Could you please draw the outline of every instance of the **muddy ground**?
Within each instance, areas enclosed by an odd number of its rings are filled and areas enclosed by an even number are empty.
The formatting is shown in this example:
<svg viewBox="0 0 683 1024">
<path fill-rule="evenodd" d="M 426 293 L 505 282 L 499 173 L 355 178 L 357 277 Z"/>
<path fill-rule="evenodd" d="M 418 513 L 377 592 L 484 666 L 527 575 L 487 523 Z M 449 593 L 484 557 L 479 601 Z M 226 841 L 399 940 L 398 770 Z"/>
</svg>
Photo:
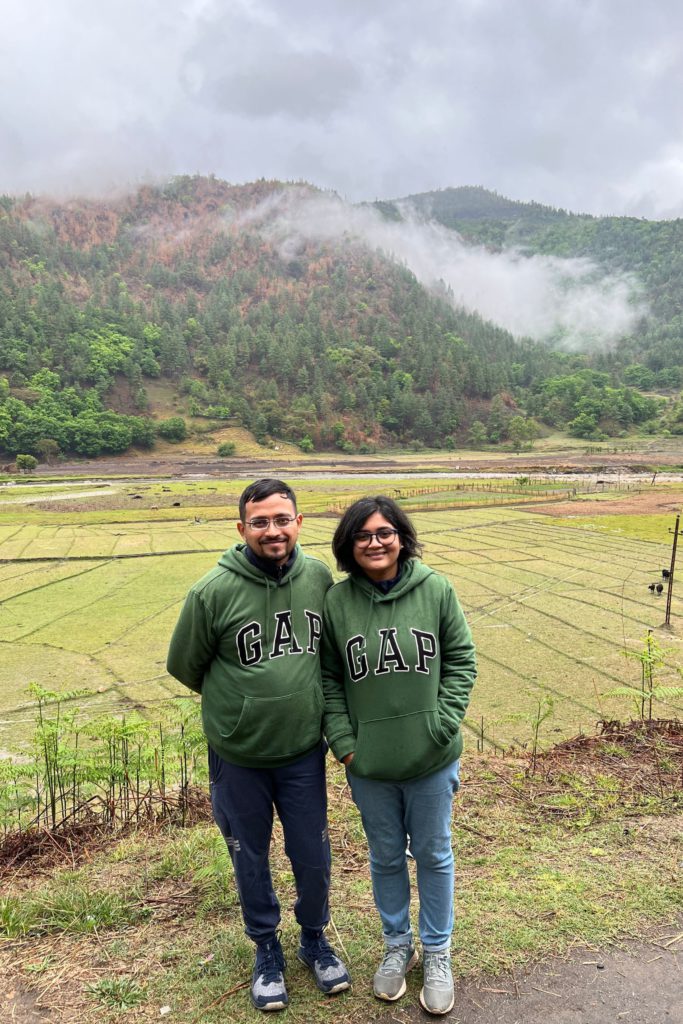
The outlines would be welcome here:
<svg viewBox="0 0 683 1024">
<path fill-rule="evenodd" d="M 380 454 L 368 457 L 358 455 L 346 456 L 339 453 L 320 454 L 313 457 L 300 457 L 296 452 L 261 458 L 234 457 L 223 459 L 179 448 L 172 452 L 126 454 L 120 457 L 55 463 L 51 465 L 41 464 L 36 471 L 57 476 L 91 474 L 98 477 L 117 476 L 182 476 L 186 475 L 231 476 L 259 476 L 289 472 L 369 473 L 373 474 L 423 472 L 503 472 L 526 473 L 552 472 L 617 474 L 622 473 L 640 473 L 651 476 L 656 472 L 683 472 L 683 438 L 651 444 L 639 451 L 617 451 L 607 448 L 590 451 L 575 450 L 535 451 L 520 454 L 494 452 L 483 454 L 473 452 L 455 453 Z"/>
<path fill-rule="evenodd" d="M 643 939 L 609 950 L 578 946 L 567 958 L 554 960 L 494 978 L 484 977 L 458 986 L 454 1011 L 441 1019 L 452 1024 L 619 1024 L 679 1024 L 683 1018 L 683 917 L 679 917 L 668 926 L 649 931 Z M 392 1019 L 408 1024 L 432 1019 L 417 1007 L 396 1012 Z"/>
</svg>

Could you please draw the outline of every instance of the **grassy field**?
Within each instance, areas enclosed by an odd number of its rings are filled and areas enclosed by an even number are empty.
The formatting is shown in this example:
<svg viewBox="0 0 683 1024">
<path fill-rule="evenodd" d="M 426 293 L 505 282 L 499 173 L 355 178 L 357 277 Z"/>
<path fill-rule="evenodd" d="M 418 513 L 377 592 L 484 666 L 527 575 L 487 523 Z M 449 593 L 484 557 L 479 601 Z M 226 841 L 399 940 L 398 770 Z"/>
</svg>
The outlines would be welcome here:
<svg viewBox="0 0 683 1024">
<path fill-rule="evenodd" d="M 539 732 L 543 745 L 583 730 L 591 732 L 597 719 L 631 713 L 628 700 L 603 696 L 617 685 L 640 685 L 639 664 L 624 654 L 640 650 L 648 628 L 658 632 L 664 618 L 664 597 L 647 589 L 669 563 L 671 516 L 604 516 L 557 519 L 529 508 L 493 504 L 514 499 L 499 482 L 458 483 L 392 479 L 392 489 L 402 495 L 424 543 L 426 561 L 453 580 L 471 624 L 479 653 L 480 676 L 468 719 L 469 742 L 487 746 L 528 746 L 540 706 L 551 711 Z M 62 502 L 37 502 L 19 509 L 5 505 L 0 512 L 0 645 L 5 676 L 0 701 L 0 749 L 27 737 L 33 720 L 25 689 L 33 681 L 54 690 L 88 687 L 94 696 L 79 702 L 84 715 L 135 705 L 153 715 L 155 706 L 184 691 L 164 671 L 167 643 L 186 590 L 236 537 L 234 505 L 244 482 L 153 482 L 135 486 L 123 483 L 78 499 L 64 486 Z M 327 513 L 330 506 L 343 506 L 360 494 L 387 488 L 387 480 L 302 480 L 296 485 L 305 519 L 301 538 L 307 550 L 331 565 L 330 540 L 337 518 Z M 674 593 L 671 633 L 660 632 L 669 653 L 659 683 L 679 682 L 681 601 Z M 682 702 L 673 700 L 656 710 L 664 716 L 680 713 Z M 478 508 L 459 508 L 468 499 L 483 502 Z M 455 508 L 421 509 L 450 502 Z"/>
<path fill-rule="evenodd" d="M 592 737 L 598 718 L 631 718 L 631 700 L 604 696 L 618 684 L 640 685 L 639 653 L 648 628 L 668 651 L 657 681 L 680 683 L 682 603 L 674 592 L 671 631 L 661 630 L 665 598 L 647 589 L 669 563 L 673 517 L 636 515 L 560 518 L 531 507 L 510 507 L 494 489 L 427 490 L 430 481 L 391 481 L 402 493 L 425 547 L 425 560 L 453 580 L 470 621 L 478 649 L 480 674 L 467 724 L 463 779 L 454 822 L 457 874 L 455 979 L 498 971 L 585 943 L 600 944 L 637 932 L 643 919 L 672 922 L 681 909 L 680 755 L 661 738 L 631 745 L 604 739 L 529 765 L 536 729 L 543 749 L 582 730 Z M 32 505 L 0 505 L 0 647 L 4 685 L 0 693 L 0 749 L 28 743 L 35 724 L 35 706 L 25 689 L 32 680 L 53 691 L 88 687 L 92 696 L 77 699 L 80 718 L 137 708 L 152 720 L 185 690 L 164 672 L 167 643 L 186 590 L 235 538 L 234 503 L 244 481 L 116 483 L 83 499 L 64 486 L 64 498 L 51 503 L 52 488 L 27 493 Z M 0 871 L 0 1013 L 17 1020 L 38 1019 L 43 1011 L 64 1024 L 168 1019 L 190 1024 L 239 1024 L 254 1017 L 247 995 L 253 953 L 243 931 L 225 846 L 213 825 L 142 832 L 80 849 L 68 840 L 46 860 Z M 369 993 L 381 941 L 373 905 L 362 829 L 339 766 L 330 764 L 330 832 L 334 857 L 331 939 L 352 967 L 354 990 L 332 1001 L 321 998 L 295 957 L 294 888 L 278 824 L 273 847 L 274 879 L 283 907 L 283 940 L 289 964 L 290 1024 L 411 1021 L 422 973 L 414 971 L 401 1006 L 380 1006 Z M 382 481 L 307 480 L 296 484 L 305 518 L 301 538 L 307 550 L 331 564 L 330 539 L 337 519 L 327 510 L 364 493 L 389 489 Z M 654 708 L 661 717 L 680 715 L 683 699 L 669 699 Z M 465 494 L 481 507 L 463 508 Z M 455 509 L 433 507 L 452 499 Z"/>
</svg>

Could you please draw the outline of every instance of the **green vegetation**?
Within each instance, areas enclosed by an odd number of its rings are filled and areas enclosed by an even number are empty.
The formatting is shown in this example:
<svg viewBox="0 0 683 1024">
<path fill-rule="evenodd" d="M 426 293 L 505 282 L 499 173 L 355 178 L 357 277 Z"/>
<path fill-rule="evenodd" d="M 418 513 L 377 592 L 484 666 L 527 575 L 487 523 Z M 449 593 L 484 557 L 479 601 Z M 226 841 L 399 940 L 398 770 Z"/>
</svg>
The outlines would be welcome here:
<svg viewBox="0 0 683 1024">
<path fill-rule="evenodd" d="M 622 218 L 580 218 L 532 204 L 515 204 L 480 190 L 451 190 L 424 197 L 437 217 L 469 239 L 562 256 L 588 256 L 606 271 L 631 270 L 643 280 L 650 310 L 633 337 L 621 339 L 614 353 L 566 353 L 512 335 L 426 291 L 405 268 L 356 243 L 309 243 L 293 261 L 246 222 L 237 230 L 238 215 L 269 197 L 286 194 L 290 186 L 265 182 L 237 187 L 209 178 L 181 178 L 161 187 L 145 186 L 132 196 L 109 204 L 84 201 L 62 206 L 27 197 L 0 208 L 0 451 L 52 461 L 64 453 L 90 457 L 152 446 L 157 438 L 175 442 L 232 427 L 247 430 L 259 445 L 273 446 L 277 437 L 308 451 L 368 452 L 393 444 L 449 450 L 468 441 L 526 447 L 547 427 L 561 428 L 580 438 L 597 439 L 632 431 L 683 431 L 681 403 L 670 393 L 683 385 L 681 321 L 677 297 L 680 286 L 680 222 L 655 224 Z M 642 393 L 655 389 L 668 393 L 668 399 Z"/>
<path fill-rule="evenodd" d="M 591 516 L 580 515 L 575 518 L 549 519 L 549 523 L 569 529 L 607 533 L 622 537 L 654 542 L 660 544 L 666 541 L 675 521 L 671 515 L 657 514 L 609 514 L 609 502 L 606 501 L 604 514 Z M 670 554 L 662 550 L 661 567 L 667 567 Z M 654 571 L 656 576 L 661 573 L 661 568 L 657 567 Z"/>
<path fill-rule="evenodd" d="M 662 773 L 662 792 L 632 783 L 650 761 L 625 745 L 618 760 L 609 751 L 618 744 L 604 740 L 585 763 L 540 762 L 534 775 L 523 761 L 469 755 L 464 762 L 463 787 L 456 804 L 453 833 L 458 872 L 454 967 L 457 978 L 500 971 L 551 953 L 562 953 L 578 942 L 598 945 L 641 928 L 644 920 L 669 920 L 681 910 L 680 859 L 683 836 L 676 815 L 676 766 Z M 23 881 L 21 894 L 4 896 L 0 933 L 13 938 L 5 947 L 0 940 L 0 966 L 15 985 L 49 987 L 46 1004 L 85 1024 L 119 1019 L 122 1012 L 136 1006 L 150 1018 L 165 1006 L 174 1017 L 209 1024 L 246 1019 L 253 950 L 244 933 L 228 855 L 215 825 L 199 825 L 189 829 L 134 833 L 89 854 L 84 864 Z M 354 978 L 353 990 L 332 1002 L 322 999 L 294 954 L 298 933 L 291 911 L 295 889 L 278 825 L 272 852 L 273 879 L 283 905 L 283 944 L 288 958 L 289 1020 L 303 1024 L 342 1019 L 352 1024 L 389 1019 L 395 1011 L 372 1000 L 370 981 L 382 943 L 373 902 L 362 829 L 339 766 L 329 764 L 329 784 L 333 871 L 331 939 L 347 959 Z M 419 970 L 410 976 L 405 1005 L 415 1004 L 421 982 Z M 609 777 L 604 766 L 616 760 L 622 769 Z"/>
<path fill-rule="evenodd" d="M 623 696 L 632 700 L 633 714 L 643 722 L 652 720 L 655 715 L 655 705 L 662 701 L 683 698 L 683 686 L 662 686 L 654 678 L 665 670 L 674 648 L 663 648 L 649 629 L 640 650 L 624 652 L 626 656 L 639 662 L 641 670 L 640 687 L 617 687 L 607 692 L 604 696 Z"/>
<path fill-rule="evenodd" d="M 36 469 L 38 463 L 36 458 L 30 455 L 24 454 L 18 454 L 15 461 L 19 472 L 28 473 Z"/>
<path fill-rule="evenodd" d="M 182 417 L 172 417 L 156 424 L 156 431 L 158 435 L 166 440 L 177 443 L 186 439 L 188 433 L 185 421 Z"/>
<path fill-rule="evenodd" d="M 624 650 L 636 650 L 647 628 L 658 634 L 664 615 L 664 597 L 647 589 L 669 563 L 673 516 L 603 516 L 554 519 L 533 509 L 555 495 L 565 501 L 572 496 L 554 479 L 542 483 L 522 476 L 516 480 L 343 479 L 300 479 L 296 487 L 304 522 L 301 538 L 308 551 L 334 567 L 329 545 L 337 512 L 364 493 L 388 491 L 410 510 L 425 546 L 425 560 L 453 580 L 473 628 L 485 685 L 476 688 L 468 727 L 468 744 L 532 749 L 535 731 L 532 722 L 541 700 L 553 699 L 552 712 L 537 729 L 538 748 L 623 711 L 623 698 L 602 696 L 616 686 L 640 685 Z M 0 748 L 31 743 L 33 705 L 25 699 L 27 679 L 54 693 L 88 688 L 89 694 L 64 702 L 64 712 L 77 707 L 76 725 L 103 714 L 137 712 L 155 722 L 158 708 L 187 692 L 164 672 L 168 641 L 186 590 L 236 538 L 236 503 L 242 480 L 161 481 L 96 490 L 90 497 L 0 508 L 0 639 L 4 683 L 0 696 Z M 674 652 L 660 680 L 662 686 L 680 685 Z M 658 713 L 675 716 L 683 705 L 677 696 L 669 696 Z M 617 490 L 594 494 L 607 509 Z M 672 609 L 674 627 L 681 613 L 676 592 Z M 603 523 L 626 524 L 622 533 L 602 528 Z"/>
<path fill-rule="evenodd" d="M 679 299 L 683 285 L 683 223 L 681 219 L 657 222 L 627 217 L 598 217 L 570 213 L 538 204 L 515 202 L 481 188 L 466 187 L 425 193 L 407 198 L 420 210 L 461 234 L 467 241 L 500 249 L 512 248 L 528 254 L 540 254 L 561 257 L 587 257 L 606 273 L 632 272 L 643 285 L 649 312 L 631 336 L 620 339 L 614 352 L 605 353 L 584 365 L 618 376 L 619 383 L 643 390 L 680 388 L 683 383 L 682 344 L 683 325 Z M 392 212 L 400 216 L 396 208 L 388 204 Z"/>
<path fill-rule="evenodd" d="M 36 891 L 30 896 L 7 897 L 0 899 L 0 933 L 12 938 L 21 937 L 28 934 L 39 935 L 51 932 L 76 933 L 92 933 L 102 929 L 117 928 L 142 920 L 148 913 L 136 905 L 136 892 L 124 894 L 93 890 L 75 873 L 64 875 L 59 890 L 50 885 Z"/>
<path fill-rule="evenodd" d="M 0 830 L 3 835 L 11 831 L 43 827 L 52 830 L 87 819 L 92 825 L 114 828 L 149 820 L 173 819 L 184 823 L 188 815 L 190 787 L 206 780 L 206 753 L 197 700 L 183 699 L 171 702 L 162 719 L 153 723 L 134 712 L 118 716 L 100 715 L 82 720 L 74 703 L 88 695 L 88 691 L 51 692 L 33 683 L 28 690 L 37 701 L 35 728 L 30 746 L 17 757 L 0 758 Z"/>
<path fill-rule="evenodd" d="M 176 1019 L 217 1024 L 246 1018 L 253 950 L 243 931 L 228 852 L 213 824 L 178 828 L 207 773 L 196 702 L 163 671 L 168 639 L 186 589 L 234 538 L 235 505 L 243 480 L 158 481 L 96 489 L 91 499 L 77 499 L 84 482 L 71 481 L 57 489 L 67 503 L 38 501 L 53 492 L 45 482 L 8 489 L 38 496 L 36 506 L 5 505 L 0 512 L 0 649 L 2 653 L 0 815 L 5 828 L 57 825 L 54 866 L 8 872 L 0 889 L 0 971 L 13 991 L 41 993 L 39 1004 L 82 1024 L 158 1018 L 162 1009 Z M 648 717 L 650 695 L 656 711 L 671 719 L 682 709 L 678 644 L 659 633 L 664 607 L 647 585 L 669 560 L 671 517 L 634 518 L 622 534 L 573 527 L 577 520 L 554 520 L 526 503 L 562 494 L 562 486 L 521 475 L 516 480 L 302 479 L 296 483 L 307 550 L 331 563 L 329 544 L 336 518 L 328 512 L 366 492 L 389 491 L 411 510 L 429 563 L 453 579 L 474 630 L 482 673 L 468 721 L 461 793 L 455 806 L 454 837 L 458 867 L 455 968 L 458 978 L 505 969 L 576 945 L 606 943 L 653 920 L 669 920 L 681 910 L 680 749 L 645 727 L 593 737 L 595 721 L 622 716 L 637 694 Z M 275 885 L 282 899 L 291 1022 L 390 1020 L 393 1010 L 376 1005 L 369 985 L 381 945 L 361 824 L 339 766 L 329 763 L 330 833 L 334 858 L 331 939 L 346 956 L 354 976 L 354 990 L 332 1003 L 321 998 L 295 954 L 294 883 L 276 823 L 273 863 Z M 406 1005 L 418 1001 L 419 971 L 410 978 Z M 674 596 L 674 625 L 680 625 L 680 599 Z M 617 488 L 598 496 L 608 508 Z M 572 736 L 564 751 L 550 745 Z"/>
<path fill-rule="evenodd" d="M 136 1006 L 145 1000 L 145 991 L 135 979 L 115 977 L 113 978 L 104 978 L 93 984 L 86 986 L 86 991 L 107 1008 L 124 1011 Z"/>
</svg>

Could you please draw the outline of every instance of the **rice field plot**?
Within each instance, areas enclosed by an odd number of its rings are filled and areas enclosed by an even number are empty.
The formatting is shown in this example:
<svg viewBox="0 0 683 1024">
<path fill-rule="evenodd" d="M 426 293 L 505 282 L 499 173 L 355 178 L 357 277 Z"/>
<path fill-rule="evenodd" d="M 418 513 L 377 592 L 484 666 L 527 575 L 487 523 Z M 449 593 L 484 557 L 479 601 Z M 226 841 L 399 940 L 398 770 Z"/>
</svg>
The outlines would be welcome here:
<svg viewBox="0 0 683 1024">
<path fill-rule="evenodd" d="M 572 528 L 528 510 L 485 508 L 465 510 L 417 511 L 412 514 L 425 548 L 425 560 L 453 580 L 471 624 L 478 650 L 480 673 L 467 723 L 470 744 L 529 744 L 540 712 L 552 709 L 539 730 L 542 743 L 592 729 L 600 717 L 631 717 L 629 700 L 604 697 L 605 692 L 620 684 L 640 685 L 640 665 L 623 654 L 640 650 L 647 629 L 660 630 L 665 604 L 646 589 L 654 571 L 669 560 L 668 544 Z M 155 707 L 187 692 L 164 672 L 169 638 L 188 587 L 215 563 L 221 551 L 237 538 L 233 519 L 197 521 L 193 518 L 149 523 L 79 522 L 72 516 L 67 523 L 2 523 L 0 535 L 0 651 L 4 684 L 0 696 L 0 749 L 27 739 L 33 723 L 25 689 L 31 680 L 51 689 L 89 688 L 93 696 L 77 703 L 83 715 L 135 706 L 153 717 Z M 329 545 L 336 519 L 312 513 L 338 485 L 316 481 L 298 489 L 312 514 L 305 513 L 301 539 L 307 551 L 334 567 Z M 659 635 L 663 646 L 671 648 L 660 682 L 681 682 L 676 670 L 683 657 L 679 637 L 683 607 L 674 593 L 672 633 Z M 670 717 L 681 712 L 681 700 L 658 705 L 657 713 Z"/>
<path fill-rule="evenodd" d="M 77 700 L 86 715 L 133 706 L 146 707 L 153 716 L 155 704 L 188 692 L 164 672 L 168 642 L 188 586 L 215 564 L 220 553 L 239 537 L 233 522 L 200 523 L 193 522 L 133 525 L 109 524 L 50 526 L 29 525 L 0 534 L 0 584 L 0 656 L 5 684 L 0 694 L 0 747 L 6 747 L 12 739 L 27 738 L 32 721 L 26 707 L 26 689 L 33 680 L 49 689 L 64 690 L 88 688 L 94 696 Z M 332 520 L 309 520 L 307 527 L 308 550 L 329 562 Z"/>
<path fill-rule="evenodd" d="M 480 674 L 469 717 L 469 727 L 481 729 L 483 717 L 484 735 L 495 742 L 527 742 L 531 723 L 539 710 L 539 702 L 552 701 L 552 710 L 541 732 L 547 739 L 583 728 L 591 732 L 595 721 L 604 717 L 630 717 L 633 710 L 628 699 L 607 698 L 603 694 L 621 684 L 640 686 L 640 665 L 623 653 L 640 651 L 647 629 L 658 630 L 664 618 L 664 599 L 650 592 L 647 585 L 668 557 L 668 546 L 568 529 L 527 513 L 498 509 L 494 515 L 480 511 L 455 519 L 441 513 L 415 518 L 426 546 L 426 560 L 453 579 L 471 624 L 479 652 Z M 683 655 L 676 631 L 663 634 L 659 641 L 671 650 L 659 683 L 680 684 L 677 668 Z M 656 713 L 666 716 L 681 714 L 683 700 L 660 701 Z M 680 603 L 674 599 L 672 625 L 680 624 Z"/>
</svg>

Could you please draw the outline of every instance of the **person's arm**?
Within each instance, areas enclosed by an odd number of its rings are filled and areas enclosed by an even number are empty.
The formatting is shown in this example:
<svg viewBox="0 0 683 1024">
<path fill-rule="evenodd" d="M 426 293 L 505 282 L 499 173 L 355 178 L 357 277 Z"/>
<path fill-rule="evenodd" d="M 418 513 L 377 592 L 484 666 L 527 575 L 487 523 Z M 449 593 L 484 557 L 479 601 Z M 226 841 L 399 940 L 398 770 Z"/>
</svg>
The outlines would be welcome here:
<svg viewBox="0 0 683 1024">
<path fill-rule="evenodd" d="M 321 665 L 324 700 L 324 732 L 328 743 L 335 757 L 344 764 L 349 764 L 352 759 L 356 744 L 356 739 L 348 711 L 346 699 L 343 657 L 337 646 L 330 623 L 325 615 L 321 647 Z"/>
<path fill-rule="evenodd" d="M 440 642 L 441 652 L 441 675 L 437 700 L 437 707 L 441 724 L 448 738 L 452 738 L 458 730 L 465 715 L 476 676 L 475 650 L 468 624 L 453 588 L 448 584 L 441 602 Z"/>
<path fill-rule="evenodd" d="M 186 686 L 196 692 L 201 693 L 204 675 L 214 656 L 215 648 L 213 633 L 213 617 L 200 596 L 191 590 L 187 597 L 171 639 L 167 660 L 167 671 Z"/>
</svg>

